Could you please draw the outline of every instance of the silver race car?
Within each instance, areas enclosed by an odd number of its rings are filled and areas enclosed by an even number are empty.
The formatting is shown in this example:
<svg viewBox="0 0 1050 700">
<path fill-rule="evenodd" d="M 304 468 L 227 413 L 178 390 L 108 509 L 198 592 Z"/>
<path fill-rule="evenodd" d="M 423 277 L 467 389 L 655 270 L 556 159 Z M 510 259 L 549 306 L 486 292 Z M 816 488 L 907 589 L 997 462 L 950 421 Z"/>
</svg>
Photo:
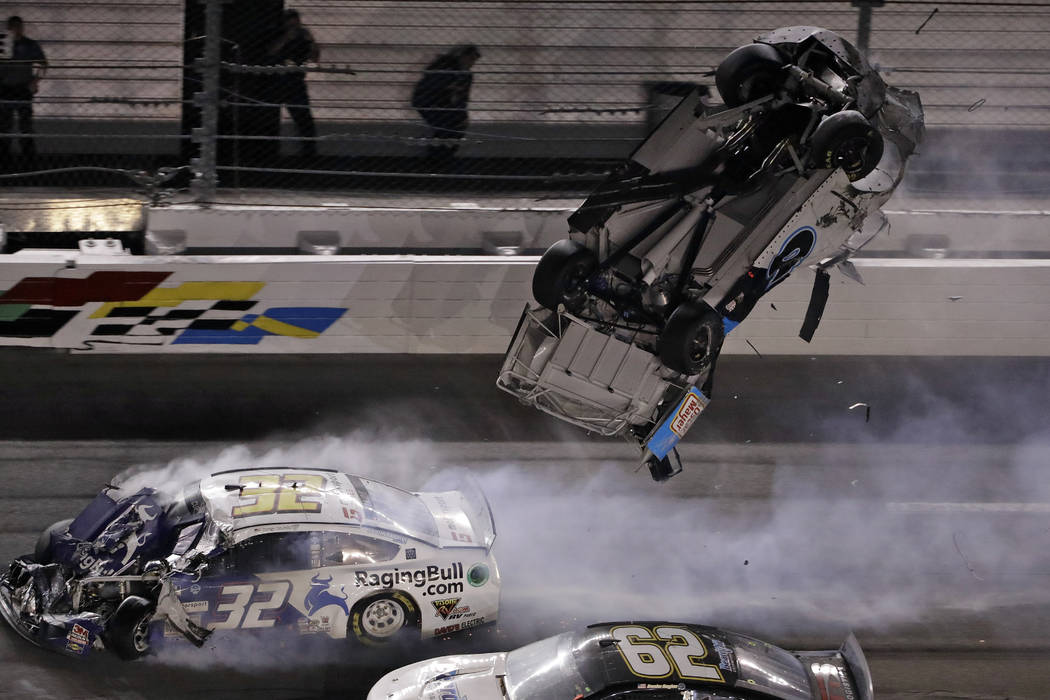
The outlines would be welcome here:
<svg viewBox="0 0 1050 700">
<path fill-rule="evenodd" d="M 368 700 L 607 700 L 873 700 L 873 684 L 863 652 L 852 634 L 838 650 L 814 651 L 789 651 L 747 636 L 700 625 L 663 622 L 626 622 L 595 624 L 577 632 L 567 632 L 506 653 L 475 654 L 441 657 L 399 668 L 380 679 L 368 694 Z"/>
<path fill-rule="evenodd" d="M 525 308 L 496 383 L 527 404 L 593 432 L 636 440 L 655 480 L 664 480 L 682 469 L 673 448 L 710 400 L 714 369 L 724 337 L 746 317 L 759 299 L 805 262 L 817 270 L 811 302 L 799 335 L 809 342 L 819 322 L 829 292 L 829 270 L 834 266 L 856 276 L 848 258 L 888 226 L 878 208 L 890 198 L 923 134 L 923 112 L 917 93 L 887 86 L 858 50 L 835 33 L 812 26 L 777 29 L 730 53 L 716 69 L 715 83 L 724 105 L 709 104 L 697 90 L 681 102 L 622 165 L 569 218 L 570 236 L 547 249 L 535 269 L 531 287 L 538 306 Z"/>
<path fill-rule="evenodd" d="M 0 578 L 0 614 L 23 637 L 36 644 L 80 657 L 101 646 L 128 660 L 140 657 L 164 636 L 185 637 L 199 646 L 213 630 L 330 636 L 375 646 L 403 636 L 441 637 L 496 621 L 499 602 L 499 573 L 490 551 L 495 535 L 491 512 L 481 492 L 469 481 L 462 490 L 412 493 L 375 481 L 329 469 L 258 468 L 219 472 L 192 484 L 174 498 L 148 487 L 131 493 L 108 486 L 74 519 L 57 523 L 43 532 L 33 554 L 18 558 Z"/>
</svg>

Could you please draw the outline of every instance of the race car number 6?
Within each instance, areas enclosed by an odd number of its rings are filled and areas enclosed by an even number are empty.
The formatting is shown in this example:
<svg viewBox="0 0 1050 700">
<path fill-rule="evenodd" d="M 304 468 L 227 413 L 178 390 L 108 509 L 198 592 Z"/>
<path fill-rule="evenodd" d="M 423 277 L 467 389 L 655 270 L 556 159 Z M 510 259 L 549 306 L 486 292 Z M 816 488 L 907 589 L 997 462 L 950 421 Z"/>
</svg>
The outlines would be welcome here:
<svg viewBox="0 0 1050 700">
<path fill-rule="evenodd" d="M 724 682 L 721 672 L 715 665 L 697 663 L 694 659 L 704 659 L 708 652 L 701 639 L 694 633 L 686 628 L 669 626 L 658 626 L 651 629 L 641 626 L 619 626 L 610 631 L 617 643 L 617 647 L 630 671 L 637 676 L 649 678 L 665 678 L 677 670 L 677 676 L 686 679 L 710 680 Z"/>
</svg>

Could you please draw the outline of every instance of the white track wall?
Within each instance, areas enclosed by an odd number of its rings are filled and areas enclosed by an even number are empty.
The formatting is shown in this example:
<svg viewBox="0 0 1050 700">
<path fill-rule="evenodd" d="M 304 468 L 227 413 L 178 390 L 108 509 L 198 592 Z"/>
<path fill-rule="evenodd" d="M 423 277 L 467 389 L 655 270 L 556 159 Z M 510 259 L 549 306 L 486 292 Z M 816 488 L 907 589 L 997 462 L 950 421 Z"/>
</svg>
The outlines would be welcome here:
<svg viewBox="0 0 1050 700">
<path fill-rule="evenodd" d="M 25 251 L 0 259 L 0 343 L 94 352 L 283 353 L 503 353 L 528 298 L 535 257 L 400 256 L 118 257 L 86 256 L 67 251 Z M 856 261 L 864 286 L 834 272 L 830 302 L 814 341 L 808 345 L 796 337 L 809 297 L 812 274 L 801 270 L 760 302 L 751 316 L 728 337 L 725 353 L 890 355 L 1050 355 L 1050 262 L 1034 260 L 931 260 L 869 259 Z"/>
</svg>

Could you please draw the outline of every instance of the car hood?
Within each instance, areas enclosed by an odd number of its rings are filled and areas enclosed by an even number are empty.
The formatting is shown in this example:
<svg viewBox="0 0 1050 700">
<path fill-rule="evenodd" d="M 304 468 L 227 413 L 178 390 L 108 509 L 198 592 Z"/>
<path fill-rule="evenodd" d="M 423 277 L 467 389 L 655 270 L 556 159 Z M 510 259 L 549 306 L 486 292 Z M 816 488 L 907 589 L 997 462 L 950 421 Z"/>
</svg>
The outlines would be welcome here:
<svg viewBox="0 0 1050 700">
<path fill-rule="evenodd" d="M 70 567 L 79 575 L 110 575 L 123 571 L 137 559 L 148 556 L 164 556 L 171 550 L 168 541 L 171 527 L 166 516 L 166 506 L 171 499 L 152 488 L 144 488 L 131 494 L 115 487 L 106 486 L 69 524 L 64 530 L 52 535 L 52 560 Z"/>
<path fill-rule="evenodd" d="M 501 700 L 504 696 L 500 684 L 500 677 L 505 674 L 506 653 L 455 655 L 441 657 L 405 666 L 383 676 L 373 687 L 367 696 L 367 700 L 441 700 L 445 698 L 471 698 L 475 700 Z"/>
</svg>

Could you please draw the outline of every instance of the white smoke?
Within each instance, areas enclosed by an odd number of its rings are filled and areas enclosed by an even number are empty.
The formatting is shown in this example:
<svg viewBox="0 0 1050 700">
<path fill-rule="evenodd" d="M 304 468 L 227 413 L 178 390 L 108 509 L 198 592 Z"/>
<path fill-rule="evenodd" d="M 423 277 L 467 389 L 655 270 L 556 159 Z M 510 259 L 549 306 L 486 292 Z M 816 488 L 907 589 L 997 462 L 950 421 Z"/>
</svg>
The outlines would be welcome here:
<svg viewBox="0 0 1050 700">
<path fill-rule="evenodd" d="M 756 498 L 720 494 L 716 488 L 684 498 L 676 482 L 653 484 L 644 472 L 631 473 L 619 465 L 590 466 L 585 476 L 571 472 L 560 460 L 500 461 L 497 456 L 465 465 L 433 443 L 377 440 L 362 432 L 348 437 L 332 436 L 273 446 L 240 446 L 122 475 L 127 484 L 178 486 L 221 469 L 255 466 L 329 467 L 378 479 L 412 490 L 444 487 L 465 467 L 475 475 L 493 507 L 498 533 L 495 550 L 502 574 L 502 610 L 498 635 L 479 635 L 475 643 L 513 647 L 569 628 L 605 620 L 680 620 L 718 625 L 773 640 L 808 638 L 833 639 L 850 627 L 878 635 L 915 622 L 946 606 L 981 612 L 1002 599 L 1001 570 L 1024 576 L 1046 566 L 1046 557 L 1033 557 L 1029 546 L 1045 541 L 1045 522 L 1022 518 L 962 517 L 908 511 L 910 502 L 1024 493 L 1026 499 L 1047 499 L 1050 488 L 1039 473 L 1049 451 L 1040 441 L 1017 448 L 1009 461 L 993 474 L 982 459 L 948 466 L 938 475 L 923 461 L 938 450 L 915 450 L 915 464 L 893 464 L 886 460 L 846 465 L 860 477 L 842 484 L 825 456 L 812 465 L 795 462 L 777 468 L 769 491 Z M 192 649 L 178 655 L 176 663 L 271 663 L 267 642 L 245 641 L 226 634 L 208 655 Z M 332 661 L 332 653 L 282 651 L 311 662 Z M 447 647 L 433 647 L 420 655 L 451 653 Z M 889 451 L 891 460 L 908 451 Z"/>
</svg>

